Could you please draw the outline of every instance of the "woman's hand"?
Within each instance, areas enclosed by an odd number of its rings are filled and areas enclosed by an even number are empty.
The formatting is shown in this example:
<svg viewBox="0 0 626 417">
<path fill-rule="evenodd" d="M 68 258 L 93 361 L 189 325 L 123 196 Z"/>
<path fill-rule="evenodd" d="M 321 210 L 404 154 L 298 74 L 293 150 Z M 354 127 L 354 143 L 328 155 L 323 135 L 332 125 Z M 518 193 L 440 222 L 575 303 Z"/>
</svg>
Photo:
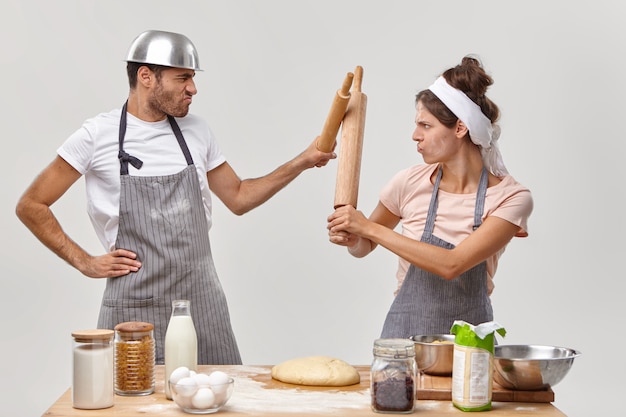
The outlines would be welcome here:
<svg viewBox="0 0 626 417">
<path fill-rule="evenodd" d="M 328 218 L 328 223 L 327 228 L 329 232 L 329 239 L 332 243 L 343 246 L 352 247 L 356 245 L 360 238 L 359 232 L 363 229 L 363 225 L 368 221 L 362 213 L 349 205 L 337 208 Z"/>
</svg>

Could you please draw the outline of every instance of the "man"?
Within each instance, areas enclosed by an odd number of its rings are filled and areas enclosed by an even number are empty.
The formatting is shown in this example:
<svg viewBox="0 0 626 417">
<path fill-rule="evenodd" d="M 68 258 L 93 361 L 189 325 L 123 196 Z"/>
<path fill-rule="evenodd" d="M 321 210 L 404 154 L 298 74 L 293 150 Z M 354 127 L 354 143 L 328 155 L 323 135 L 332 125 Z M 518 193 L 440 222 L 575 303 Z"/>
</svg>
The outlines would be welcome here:
<svg viewBox="0 0 626 417">
<path fill-rule="evenodd" d="M 199 67 L 196 49 L 189 39 L 181 34 L 159 31 L 148 31 L 139 35 L 132 44 L 126 60 L 130 89 L 127 101 L 123 107 L 90 119 L 64 142 L 54 160 L 32 183 L 18 202 L 16 212 L 19 218 L 43 244 L 86 276 L 94 278 L 108 278 L 99 315 L 98 328 L 113 328 L 118 322 L 143 321 L 155 324 L 156 363 L 164 363 L 163 344 L 173 299 L 191 300 L 192 315 L 198 334 L 198 364 L 241 364 L 241 358 L 231 326 L 227 303 L 213 264 L 208 234 L 211 223 L 211 191 L 233 212 L 240 215 L 262 204 L 308 168 L 324 166 L 337 155 L 318 151 L 313 141 L 303 153 L 261 178 L 241 180 L 223 156 L 209 128 L 201 118 L 187 112 L 197 91 L 193 79 Z M 90 255 L 64 232 L 50 207 L 84 174 L 88 200 L 88 212 L 97 234 L 108 253 L 98 256 Z"/>
</svg>

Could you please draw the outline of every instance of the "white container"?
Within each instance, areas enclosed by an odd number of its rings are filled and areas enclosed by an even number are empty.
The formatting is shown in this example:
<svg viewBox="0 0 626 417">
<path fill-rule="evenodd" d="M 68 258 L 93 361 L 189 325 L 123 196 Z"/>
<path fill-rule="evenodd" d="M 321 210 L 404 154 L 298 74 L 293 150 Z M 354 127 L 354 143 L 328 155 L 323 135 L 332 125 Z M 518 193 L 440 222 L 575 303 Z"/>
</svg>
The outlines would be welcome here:
<svg viewBox="0 0 626 417">
<path fill-rule="evenodd" d="M 491 408 L 492 393 L 493 365 L 493 354 L 489 351 L 481 348 L 464 346 L 455 344 L 454 348 L 453 359 L 452 398 L 454 405 L 464 411 L 485 411 Z"/>
<path fill-rule="evenodd" d="M 506 335 L 506 330 L 496 322 L 490 321 L 475 326 L 461 320 L 456 320 L 451 329 L 451 333 L 455 334 L 455 342 L 453 356 L 453 369 L 451 395 L 453 405 L 463 411 L 487 411 L 491 409 L 493 382 L 493 357 L 496 332 L 502 336 Z"/>
<path fill-rule="evenodd" d="M 174 300 L 172 303 L 172 312 L 166 332 L 164 347 L 165 377 L 164 385 L 166 398 L 171 400 L 172 398 L 169 382 L 169 378 L 172 372 L 179 367 L 184 366 L 193 371 L 197 371 L 197 336 L 191 314 L 190 305 L 190 300 Z"/>
<path fill-rule="evenodd" d="M 114 373 L 113 330 L 96 329 L 72 332 L 73 342 L 73 366 L 72 389 L 72 407 L 80 409 L 101 409 L 110 407 L 114 405 Z"/>
</svg>

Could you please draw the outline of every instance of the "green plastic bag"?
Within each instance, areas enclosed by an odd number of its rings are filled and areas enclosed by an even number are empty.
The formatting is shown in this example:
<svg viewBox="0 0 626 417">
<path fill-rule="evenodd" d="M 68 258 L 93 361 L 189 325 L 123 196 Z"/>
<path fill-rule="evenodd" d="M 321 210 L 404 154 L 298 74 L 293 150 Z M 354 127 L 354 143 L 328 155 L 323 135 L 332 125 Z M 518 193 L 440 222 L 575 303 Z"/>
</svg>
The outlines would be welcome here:
<svg viewBox="0 0 626 417">
<path fill-rule="evenodd" d="M 493 358 L 496 332 L 502 336 L 506 336 L 506 330 L 500 325 L 493 321 L 480 324 L 476 326 L 457 319 L 452 326 L 451 333 L 455 335 L 455 341 L 453 359 L 452 394 L 452 402 L 455 407 L 463 411 L 486 411 L 491 409 L 492 388 L 493 380 Z"/>
</svg>

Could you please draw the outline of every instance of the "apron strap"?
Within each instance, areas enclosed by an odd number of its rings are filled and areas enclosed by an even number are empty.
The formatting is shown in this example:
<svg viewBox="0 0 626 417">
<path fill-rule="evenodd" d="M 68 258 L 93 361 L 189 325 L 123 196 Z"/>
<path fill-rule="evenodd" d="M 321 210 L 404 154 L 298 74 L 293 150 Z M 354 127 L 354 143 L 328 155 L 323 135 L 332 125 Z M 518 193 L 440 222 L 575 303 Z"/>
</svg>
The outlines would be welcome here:
<svg viewBox="0 0 626 417">
<path fill-rule="evenodd" d="M 438 173 L 435 181 L 428 212 L 424 231 L 421 239 L 430 239 L 431 236 L 434 229 L 434 225 L 438 206 L 438 192 L 440 183 L 442 176 L 442 167 L 440 166 L 438 170 Z"/>
<path fill-rule="evenodd" d="M 185 157 L 186 161 L 188 165 L 193 165 L 193 160 L 185 140 L 184 139 L 181 131 L 174 117 L 168 114 L 168 120 L 174 133 L 176 137 L 180 147 Z"/>
<path fill-rule="evenodd" d="M 123 106 L 121 111 L 119 133 L 118 158 L 120 162 L 120 175 L 129 175 L 128 166 L 129 162 L 135 169 L 140 169 L 144 162 L 124 151 L 123 146 L 127 125 L 127 100 Z M 168 114 L 168 120 L 179 145 L 185 157 L 188 166 L 193 164 L 193 159 L 179 127 L 174 117 Z"/>
<path fill-rule="evenodd" d="M 127 100 L 123 106 L 121 112 L 119 131 L 119 143 L 118 158 L 120 161 L 120 175 L 128 175 L 128 164 L 130 163 L 134 168 L 138 169 L 142 168 L 143 162 L 137 158 L 130 155 L 123 150 L 123 144 L 125 136 L 127 124 Z"/>
<path fill-rule="evenodd" d="M 473 230 L 476 230 L 482 223 L 482 218 L 484 211 L 484 207 L 486 196 L 486 192 L 488 185 L 488 173 L 485 167 L 483 166 L 476 195 L 476 199 Z M 442 174 L 442 169 L 440 165 L 434 185 L 426 222 L 423 234 L 423 238 L 430 238 L 434 229 L 434 225 L 438 206 L 438 192 Z"/>
<path fill-rule="evenodd" d="M 482 223 L 482 216 L 484 212 L 484 207 L 486 196 L 486 192 L 488 184 L 488 173 L 485 167 L 483 167 L 476 197 L 476 201 L 474 219 L 474 223 L 473 230 L 476 230 Z"/>
</svg>

